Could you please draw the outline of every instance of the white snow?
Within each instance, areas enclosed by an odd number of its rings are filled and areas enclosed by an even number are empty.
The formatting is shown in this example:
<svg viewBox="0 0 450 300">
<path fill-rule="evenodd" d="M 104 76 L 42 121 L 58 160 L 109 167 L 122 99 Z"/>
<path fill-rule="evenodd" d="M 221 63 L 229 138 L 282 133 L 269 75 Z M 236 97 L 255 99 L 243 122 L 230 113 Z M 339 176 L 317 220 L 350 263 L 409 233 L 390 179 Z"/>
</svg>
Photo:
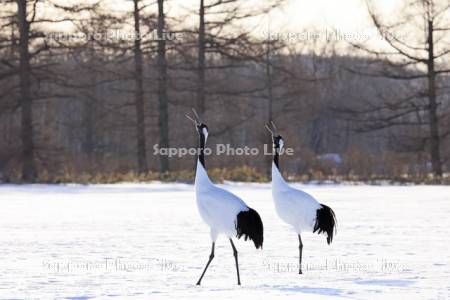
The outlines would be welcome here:
<svg viewBox="0 0 450 300">
<path fill-rule="evenodd" d="M 296 185 L 332 207 L 338 217 L 338 232 L 331 246 L 326 245 L 325 237 L 309 234 L 303 236 L 303 275 L 298 275 L 298 241 L 294 232 L 277 217 L 268 184 L 226 184 L 221 186 L 234 192 L 261 214 L 265 227 L 265 239 L 263 251 L 256 250 L 251 242 L 240 240 L 235 244 L 239 252 L 242 286 L 237 286 L 233 255 L 229 242 L 224 237 L 219 237 L 215 257 L 200 286 L 195 284 L 208 258 L 210 249 L 209 230 L 197 213 L 193 185 L 152 183 L 80 186 L 30 185 L 0 185 L 0 299 L 129 299 L 223 299 L 231 297 L 253 299 L 289 298 L 296 299 L 387 299 L 391 298 L 414 299 L 448 299 L 450 295 L 450 187 L 428 186 L 310 186 Z"/>
</svg>

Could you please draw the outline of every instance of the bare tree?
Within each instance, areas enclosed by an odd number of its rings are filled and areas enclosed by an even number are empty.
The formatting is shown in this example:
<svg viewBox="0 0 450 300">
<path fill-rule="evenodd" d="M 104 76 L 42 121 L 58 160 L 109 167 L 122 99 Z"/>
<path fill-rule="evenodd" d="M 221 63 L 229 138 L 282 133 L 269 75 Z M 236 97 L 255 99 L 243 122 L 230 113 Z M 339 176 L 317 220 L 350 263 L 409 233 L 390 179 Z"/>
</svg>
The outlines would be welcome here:
<svg viewBox="0 0 450 300">
<path fill-rule="evenodd" d="M 138 173 L 146 173 L 148 170 L 146 151 L 145 117 L 144 112 L 144 98 L 143 81 L 144 83 L 143 74 L 143 64 L 141 44 L 141 37 L 140 14 L 139 0 L 133 0 L 134 8 L 133 10 L 135 35 L 134 40 L 134 60 L 135 72 L 134 76 L 135 80 L 135 97 L 136 119 L 137 156 Z"/>
<path fill-rule="evenodd" d="M 365 44 L 353 44 L 353 46 L 377 58 L 380 63 L 375 71 L 357 72 L 368 76 L 383 77 L 394 80 L 409 81 L 412 92 L 394 99 L 390 97 L 383 97 L 385 101 L 362 110 L 353 110 L 352 113 L 365 115 L 364 119 L 370 123 L 366 129 L 374 130 L 383 128 L 409 124 L 413 126 L 428 125 L 428 133 L 425 138 L 428 142 L 431 161 L 434 175 L 441 176 L 443 172 L 440 149 L 441 139 L 444 135 L 440 133 L 440 121 L 441 117 L 438 98 L 444 86 L 439 86 L 439 77 L 450 72 L 450 68 L 448 64 L 450 51 L 448 47 L 448 33 L 450 29 L 450 5 L 447 1 L 425 0 L 412 0 L 404 4 L 404 8 L 395 21 L 388 21 L 376 12 L 372 4 L 368 3 L 368 10 L 372 21 L 380 35 L 384 38 L 385 44 L 383 49 Z M 407 31 L 413 32 L 415 38 L 411 37 L 405 39 L 398 35 Z M 422 120 L 421 113 L 426 113 L 426 119 Z M 420 117 L 415 121 L 410 120 L 415 116 Z"/>
<path fill-rule="evenodd" d="M 26 0 L 17 0 L 17 15 L 20 38 L 19 45 L 20 60 L 19 67 L 20 92 L 21 122 L 22 159 L 22 178 L 26 181 L 32 181 L 36 178 L 37 174 L 35 162 L 35 153 L 33 137 L 33 124 L 32 103 L 30 78 L 31 74 L 29 42 L 30 32 L 30 22 L 27 18 L 28 14 Z"/>
<path fill-rule="evenodd" d="M 205 28 L 205 7 L 204 0 L 200 0 L 199 15 L 198 41 L 198 59 L 197 82 L 197 109 L 202 115 L 205 110 L 205 60 L 206 44 L 205 33 L 206 35 Z"/>
<path fill-rule="evenodd" d="M 49 51 L 50 48 L 46 41 L 44 32 L 46 24 L 54 24 L 70 20 L 70 18 L 64 17 L 49 19 L 45 16 L 39 16 L 38 10 L 45 6 L 49 9 L 63 13 L 66 8 L 48 1 L 10 0 L 1 5 L 16 3 L 16 9 L 6 5 L 7 11 L 11 12 L 10 19 L 13 21 L 6 25 L 17 26 L 18 30 L 18 66 L 14 61 L 10 63 L 12 68 L 17 70 L 18 78 L 18 106 L 20 107 L 21 119 L 20 137 L 21 143 L 22 179 L 28 181 L 33 181 L 37 178 L 36 157 L 36 132 L 33 115 L 33 99 L 44 99 L 50 96 L 39 94 L 39 86 L 36 87 L 33 82 L 41 82 L 43 70 L 48 70 L 50 66 L 43 63 L 38 59 L 41 54 Z"/>
<path fill-rule="evenodd" d="M 197 32 L 197 69 L 196 106 L 199 112 L 203 113 L 206 108 L 206 96 L 207 92 L 206 72 L 209 70 L 218 69 L 233 68 L 237 67 L 236 63 L 246 59 L 251 61 L 253 53 L 248 49 L 254 46 L 255 40 L 252 36 L 252 28 L 243 29 L 238 23 L 244 20 L 267 13 L 274 8 L 282 4 L 283 0 L 273 0 L 265 2 L 263 5 L 249 5 L 241 0 L 214 0 L 210 1 L 200 0 L 199 4 L 198 15 L 199 20 Z M 207 61 L 208 57 L 213 58 L 222 57 L 228 59 L 229 63 L 218 65 Z"/>
<path fill-rule="evenodd" d="M 157 28 L 158 44 L 157 55 L 158 77 L 158 89 L 159 111 L 159 117 L 158 121 L 159 127 L 159 139 L 160 147 L 165 148 L 169 148 L 169 114 L 168 107 L 167 78 L 166 44 L 165 31 L 166 26 L 165 23 L 164 0 L 158 0 L 158 23 Z M 161 171 L 164 172 L 169 171 L 169 161 L 167 156 L 160 155 L 160 163 Z"/>
</svg>

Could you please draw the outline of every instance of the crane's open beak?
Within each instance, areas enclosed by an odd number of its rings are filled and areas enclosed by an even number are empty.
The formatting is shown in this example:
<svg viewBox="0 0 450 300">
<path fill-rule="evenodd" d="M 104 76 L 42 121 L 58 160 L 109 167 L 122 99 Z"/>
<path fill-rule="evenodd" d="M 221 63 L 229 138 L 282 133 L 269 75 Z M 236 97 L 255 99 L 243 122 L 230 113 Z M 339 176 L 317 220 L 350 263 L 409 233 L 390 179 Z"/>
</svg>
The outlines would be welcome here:
<svg viewBox="0 0 450 300">
<path fill-rule="evenodd" d="M 197 126 L 201 124 L 202 123 L 201 119 L 195 109 L 192 108 L 193 114 L 194 112 L 194 117 L 192 117 L 187 114 L 184 115 L 190 120 Z"/>
<path fill-rule="evenodd" d="M 276 136 L 277 134 L 277 129 L 273 121 L 271 121 L 270 124 L 266 124 L 265 126 L 267 130 L 271 133 L 272 136 Z M 270 126 L 271 124 L 272 128 L 271 130 Z"/>
</svg>

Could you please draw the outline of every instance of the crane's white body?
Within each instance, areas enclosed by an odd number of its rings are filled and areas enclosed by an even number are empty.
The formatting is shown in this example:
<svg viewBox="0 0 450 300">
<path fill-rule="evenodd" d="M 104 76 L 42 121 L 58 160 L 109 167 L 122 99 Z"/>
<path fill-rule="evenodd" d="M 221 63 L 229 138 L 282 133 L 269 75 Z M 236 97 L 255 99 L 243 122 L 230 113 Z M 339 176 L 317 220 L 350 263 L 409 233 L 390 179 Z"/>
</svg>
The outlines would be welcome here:
<svg viewBox="0 0 450 300">
<path fill-rule="evenodd" d="M 209 178 L 206 171 L 201 163 L 197 160 L 195 183 L 197 207 L 201 216 L 205 223 L 209 225 L 211 230 L 211 237 L 212 241 L 216 241 L 218 235 L 223 234 L 230 238 L 236 236 L 236 218 L 239 212 L 249 210 L 248 206 L 238 197 L 230 192 L 220 188 L 213 184 Z"/>
<path fill-rule="evenodd" d="M 245 240 L 250 239 L 254 244 L 256 249 L 262 248 L 263 244 L 263 224 L 259 215 L 255 210 L 248 207 L 240 198 L 229 192 L 214 185 L 209 178 L 205 168 L 204 151 L 208 134 L 208 129 L 206 125 L 200 121 L 199 115 L 193 110 L 196 120 L 186 115 L 195 124 L 199 137 L 199 152 L 197 161 L 195 181 L 196 199 L 198 209 L 201 217 L 210 228 L 210 233 L 212 241 L 212 247 L 209 259 L 197 283 L 199 285 L 209 266 L 214 257 L 215 242 L 219 234 L 225 234 L 229 239 L 234 255 L 237 274 L 237 284 L 241 284 L 240 280 L 238 258 L 238 253 L 232 239 L 234 236 L 238 238 L 244 237 Z"/>
<path fill-rule="evenodd" d="M 307 193 L 293 188 L 285 181 L 277 166 L 272 162 L 272 195 L 277 213 L 282 220 L 293 227 L 295 231 L 299 234 L 302 232 L 313 232 L 317 214 L 317 210 L 321 208 L 320 203 Z"/>
</svg>

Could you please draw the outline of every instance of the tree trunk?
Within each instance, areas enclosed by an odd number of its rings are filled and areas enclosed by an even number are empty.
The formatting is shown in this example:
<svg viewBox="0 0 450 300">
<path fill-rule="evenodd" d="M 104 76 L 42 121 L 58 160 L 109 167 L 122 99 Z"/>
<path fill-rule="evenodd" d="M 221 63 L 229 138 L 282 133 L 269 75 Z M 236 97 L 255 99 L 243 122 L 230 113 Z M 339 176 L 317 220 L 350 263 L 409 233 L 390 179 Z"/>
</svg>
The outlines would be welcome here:
<svg viewBox="0 0 450 300">
<path fill-rule="evenodd" d="M 433 173 L 437 176 L 442 176 L 442 162 L 440 156 L 440 143 L 439 128 L 437 112 L 436 90 L 435 83 L 436 76 L 434 66 L 434 52 L 433 27 L 433 23 L 430 19 L 428 22 L 428 61 L 427 65 L 428 73 L 428 91 L 429 109 L 430 143 L 430 153 L 432 165 Z"/>
<path fill-rule="evenodd" d="M 206 47 L 205 42 L 206 44 L 205 37 L 205 15 L 204 0 L 200 0 L 199 19 L 198 45 L 198 54 L 197 87 L 197 109 L 200 114 L 203 114 L 205 111 L 205 55 Z"/>
<path fill-rule="evenodd" d="M 83 121 L 84 131 L 83 147 L 83 151 L 86 157 L 87 163 L 86 169 L 90 172 L 94 172 L 95 169 L 93 165 L 94 163 L 94 135 L 95 137 L 94 130 L 94 119 L 96 107 L 94 101 L 94 94 L 90 95 L 88 92 L 84 101 Z"/>
<path fill-rule="evenodd" d="M 20 94 L 21 122 L 22 162 L 22 179 L 26 181 L 34 181 L 37 176 L 34 155 L 33 127 L 32 104 L 30 81 L 30 72 L 31 74 L 29 47 L 29 23 L 27 20 L 27 0 L 17 0 L 18 12 L 18 21 L 20 37 L 19 44 L 20 65 L 19 66 Z"/>
<path fill-rule="evenodd" d="M 134 42 L 134 52 L 135 74 L 134 73 L 135 81 L 135 98 L 136 120 L 137 165 L 139 174 L 148 172 L 146 152 L 145 120 L 144 113 L 144 102 L 143 79 L 143 73 L 142 56 L 140 30 L 140 21 L 139 0 L 134 0 L 134 27 L 136 36 Z"/>
<path fill-rule="evenodd" d="M 83 134 L 82 147 L 85 157 L 85 164 L 82 169 L 93 175 L 98 165 L 98 161 L 95 156 L 97 141 L 96 122 L 96 118 L 98 107 L 97 98 L 97 86 L 94 84 L 88 87 L 84 93 L 85 95 L 83 103 Z M 96 52 L 93 45 L 86 50 L 88 57 L 88 63 L 94 67 L 96 60 Z M 91 83 L 97 83 L 97 74 L 95 70 L 91 70 L 86 75 L 86 79 Z"/>
<path fill-rule="evenodd" d="M 273 122 L 273 84 L 272 79 L 271 56 L 271 52 L 270 41 L 267 42 L 266 59 L 266 71 L 267 89 L 268 111 L 268 123 L 269 125 L 272 120 Z M 269 179 L 271 175 L 272 161 L 272 156 L 268 155 L 265 159 L 266 161 L 266 175 L 267 175 Z M 268 145 L 269 145 L 268 149 L 272 149 L 273 142 L 271 137 L 270 136 L 269 141 L 270 141 Z"/>
<path fill-rule="evenodd" d="M 160 141 L 159 139 L 160 148 L 169 148 L 169 117 L 168 106 L 167 83 L 167 72 L 166 49 L 166 43 L 164 33 L 165 25 L 164 4 L 164 0 L 158 0 L 158 26 L 157 30 L 158 40 L 158 51 L 157 55 L 158 57 L 157 61 L 159 74 L 158 79 L 158 88 L 159 110 L 159 119 Z M 170 170 L 168 157 L 164 155 L 160 155 L 160 161 L 161 171 L 165 172 Z"/>
</svg>

